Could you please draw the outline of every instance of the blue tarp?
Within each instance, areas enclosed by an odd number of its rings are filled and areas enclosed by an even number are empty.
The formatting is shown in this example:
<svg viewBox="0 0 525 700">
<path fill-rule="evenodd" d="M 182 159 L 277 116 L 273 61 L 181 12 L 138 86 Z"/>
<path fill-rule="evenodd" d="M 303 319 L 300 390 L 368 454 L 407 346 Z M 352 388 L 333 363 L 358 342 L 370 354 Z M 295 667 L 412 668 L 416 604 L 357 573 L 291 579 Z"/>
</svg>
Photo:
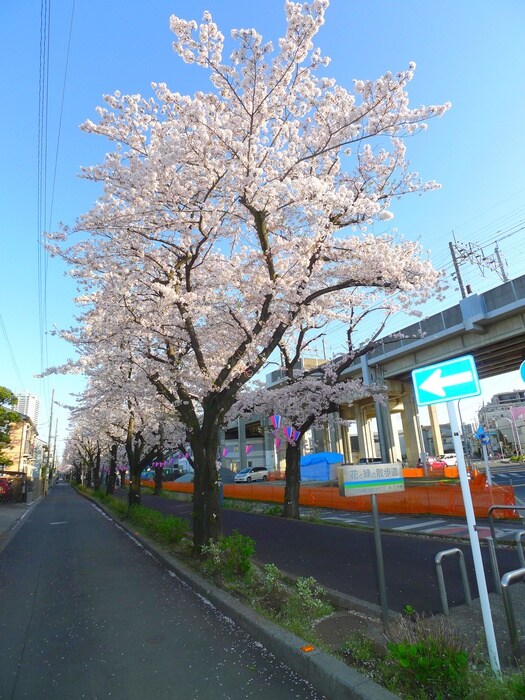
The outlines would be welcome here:
<svg viewBox="0 0 525 700">
<path fill-rule="evenodd" d="M 337 467 L 343 463 L 343 455 L 339 453 L 323 452 L 303 456 L 300 460 L 301 481 L 313 480 L 318 481 L 325 481 L 337 479 Z"/>
</svg>

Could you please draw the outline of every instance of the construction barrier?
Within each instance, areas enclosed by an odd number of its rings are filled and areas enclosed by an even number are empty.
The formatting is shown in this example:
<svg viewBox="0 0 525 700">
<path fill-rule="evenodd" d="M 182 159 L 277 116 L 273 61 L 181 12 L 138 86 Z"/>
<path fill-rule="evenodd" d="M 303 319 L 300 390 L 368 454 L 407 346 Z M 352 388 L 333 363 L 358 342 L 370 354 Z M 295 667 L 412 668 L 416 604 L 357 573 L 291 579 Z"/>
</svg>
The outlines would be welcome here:
<svg viewBox="0 0 525 700">
<path fill-rule="evenodd" d="M 378 510 L 383 514 L 405 514 L 420 515 L 465 516 L 465 511 L 461 489 L 458 484 L 434 484 L 407 488 L 404 492 L 377 494 Z M 339 495 L 338 487 L 300 485 L 300 506 L 367 512 L 371 510 L 371 496 L 345 497 Z M 484 474 L 472 479 L 470 487 L 475 517 L 487 518 L 489 507 L 493 505 L 515 505 L 515 494 L 512 486 L 487 486 Z M 226 498 L 284 504 L 284 486 L 280 484 L 255 484 L 223 484 L 223 494 Z M 193 483 L 164 482 L 163 489 L 170 491 L 184 493 L 193 493 Z M 501 511 L 493 517 L 520 519 L 517 511 L 508 511 L 506 515 Z"/>
<path fill-rule="evenodd" d="M 424 472 L 423 468 L 413 467 L 415 468 L 404 468 L 402 469 L 402 473 L 404 478 L 419 478 L 424 477 Z"/>
</svg>

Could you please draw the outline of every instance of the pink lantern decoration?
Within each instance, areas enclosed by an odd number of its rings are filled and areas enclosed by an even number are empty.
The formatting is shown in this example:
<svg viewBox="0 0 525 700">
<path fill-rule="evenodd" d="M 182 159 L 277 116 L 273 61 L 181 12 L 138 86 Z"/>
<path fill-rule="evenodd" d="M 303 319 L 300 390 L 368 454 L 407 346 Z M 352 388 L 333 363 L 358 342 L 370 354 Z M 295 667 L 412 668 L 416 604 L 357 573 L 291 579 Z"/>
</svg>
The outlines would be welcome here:
<svg viewBox="0 0 525 700">
<path fill-rule="evenodd" d="M 300 435 L 299 431 L 295 430 L 293 432 L 293 440 L 296 441 L 299 439 Z"/>
<path fill-rule="evenodd" d="M 276 437 L 275 440 L 275 446 L 277 450 L 280 448 L 281 444 L 281 438 Z"/>
<path fill-rule="evenodd" d="M 229 451 L 229 449 L 228 448 L 224 448 L 222 451 L 222 456 L 225 457 L 228 455 Z"/>
<path fill-rule="evenodd" d="M 281 416 L 277 415 L 273 415 L 269 417 L 269 419 L 274 429 L 278 429 L 280 425 L 281 421 Z"/>
<path fill-rule="evenodd" d="M 245 450 L 246 454 L 248 455 L 252 451 L 253 447 L 252 445 L 246 445 Z"/>
<path fill-rule="evenodd" d="M 293 427 L 290 426 L 285 428 L 285 434 L 288 439 L 288 440 L 292 440 L 294 431 Z"/>
</svg>

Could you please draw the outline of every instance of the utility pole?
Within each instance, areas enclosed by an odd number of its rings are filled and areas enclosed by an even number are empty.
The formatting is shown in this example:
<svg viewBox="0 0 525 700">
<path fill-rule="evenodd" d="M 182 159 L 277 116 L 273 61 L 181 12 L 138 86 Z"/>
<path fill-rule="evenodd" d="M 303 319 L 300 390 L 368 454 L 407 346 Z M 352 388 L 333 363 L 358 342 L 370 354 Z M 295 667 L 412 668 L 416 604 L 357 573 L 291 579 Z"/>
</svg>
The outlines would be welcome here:
<svg viewBox="0 0 525 700">
<path fill-rule="evenodd" d="M 42 494 L 46 496 L 47 490 L 47 485 L 46 481 L 49 473 L 50 463 L 51 442 L 52 430 L 53 415 L 54 395 L 54 388 L 52 391 L 52 395 L 50 413 L 49 428 L 47 450 L 47 454 L 46 465 L 41 467 L 42 490 Z"/>
<path fill-rule="evenodd" d="M 466 295 L 465 290 L 461 276 L 459 265 L 456 255 L 455 240 L 454 243 L 449 242 L 449 246 L 454 267 L 455 272 L 459 285 L 462 298 L 465 299 Z"/>
<path fill-rule="evenodd" d="M 51 466 L 51 471 L 49 475 L 49 481 L 51 482 L 54 475 L 55 470 L 56 450 L 57 437 L 58 427 L 58 418 L 56 419 L 55 428 L 54 442 L 53 449 L 53 454 Z"/>
<path fill-rule="evenodd" d="M 470 288 L 468 284 L 465 289 L 460 271 L 460 264 L 466 262 L 477 265 L 483 277 L 486 269 L 496 272 L 503 282 L 507 282 L 508 278 L 499 248 L 497 244 L 493 255 L 487 255 L 479 245 L 471 243 L 463 244 L 457 242 L 453 233 L 454 238 L 454 242 L 448 242 L 456 277 L 459 285 L 462 298 L 466 298 L 466 292 L 470 294 Z"/>
</svg>

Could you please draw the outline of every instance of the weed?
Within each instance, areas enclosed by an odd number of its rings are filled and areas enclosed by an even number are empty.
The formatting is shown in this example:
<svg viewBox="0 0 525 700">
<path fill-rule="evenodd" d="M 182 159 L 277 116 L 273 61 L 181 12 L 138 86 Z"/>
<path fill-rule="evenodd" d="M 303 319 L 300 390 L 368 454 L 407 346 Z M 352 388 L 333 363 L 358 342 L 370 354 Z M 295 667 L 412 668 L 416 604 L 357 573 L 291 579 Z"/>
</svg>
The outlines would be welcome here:
<svg viewBox="0 0 525 700">
<path fill-rule="evenodd" d="M 326 595 L 323 589 L 313 577 L 299 577 L 296 581 L 295 587 L 291 592 L 282 615 L 289 624 L 295 624 L 306 625 L 309 630 L 315 621 L 333 612 L 333 608 L 331 604 L 327 602 Z"/>
<path fill-rule="evenodd" d="M 347 639 L 340 648 L 340 653 L 352 663 L 358 666 L 363 667 L 371 664 L 374 665 L 377 660 L 377 651 L 376 646 L 373 641 L 360 632 Z"/>
<path fill-rule="evenodd" d="M 388 644 L 388 652 L 384 662 L 383 671 L 387 684 L 391 689 L 407 698 L 441 700 L 458 700 L 468 697 L 469 687 L 469 659 L 461 640 L 455 636 L 445 623 L 440 627 L 428 625 L 428 621 L 414 613 L 408 618 L 401 618 L 397 629 L 393 633 L 393 638 Z"/>
<path fill-rule="evenodd" d="M 252 567 L 252 559 L 255 552 L 255 545 L 254 540 L 241 534 L 235 530 L 230 536 L 224 537 L 217 541 L 212 541 L 201 549 L 205 558 L 203 564 L 203 570 L 206 575 L 214 577 L 219 577 L 230 581 L 236 578 L 246 579 Z"/>
</svg>

